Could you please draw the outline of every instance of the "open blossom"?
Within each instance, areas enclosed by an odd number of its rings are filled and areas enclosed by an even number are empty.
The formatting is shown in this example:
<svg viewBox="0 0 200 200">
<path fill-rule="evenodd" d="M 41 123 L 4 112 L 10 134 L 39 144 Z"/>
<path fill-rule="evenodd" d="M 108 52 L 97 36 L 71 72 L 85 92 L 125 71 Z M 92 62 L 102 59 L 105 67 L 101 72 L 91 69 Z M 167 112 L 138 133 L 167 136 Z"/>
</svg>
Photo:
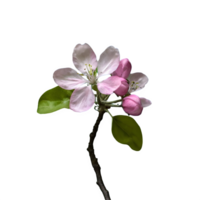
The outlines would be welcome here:
<svg viewBox="0 0 200 200">
<path fill-rule="evenodd" d="M 79 44 L 74 48 L 73 57 L 73 62 L 76 68 L 81 72 L 83 76 L 77 73 L 74 69 L 70 68 L 62 68 L 55 71 L 53 77 L 55 81 L 60 87 L 64 89 L 69 90 L 75 89 L 72 94 L 70 100 L 70 109 L 77 112 L 82 112 L 87 110 L 92 107 L 95 101 L 95 96 L 92 90 L 92 85 L 97 85 L 98 89 L 102 94 L 106 94 L 108 95 L 113 93 L 120 85 L 122 81 L 120 77 L 116 76 L 112 76 L 100 82 L 98 80 L 99 77 L 110 74 L 117 69 L 120 61 L 120 57 L 118 49 L 111 46 L 106 49 L 101 55 L 97 63 L 96 56 L 94 52 L 91 47 L 87 44 Z M 83 78 L 84 75 L 87 79 Z"/>
<path fill-rule="evenodd" d="M 130 73 L 132 67 L 131 64 L 127 58 L 123 59 L 122 59 L 119 64 L 118 68 L 112 73 L 112 76 L 116 76 L 121 77 L 121 84 L 119 88 L 113 92 L 115 93 L 115 94 L 119 96 L 123 96 L 127 93 L 129 89 L 129 85 L 126 79 L 127 79 Z"/>
<path fill-rule="evenodd" d="M 131 93 L 135 91 L 137 91 L 143 88 L 144 88 L 148 81 L 148 77 L 144 74 L 139 72 L 135 73 L 133 73 L 129 75 L 127 79 L 129 80 L 129 88 L 128 92 Z"/>
</svg>

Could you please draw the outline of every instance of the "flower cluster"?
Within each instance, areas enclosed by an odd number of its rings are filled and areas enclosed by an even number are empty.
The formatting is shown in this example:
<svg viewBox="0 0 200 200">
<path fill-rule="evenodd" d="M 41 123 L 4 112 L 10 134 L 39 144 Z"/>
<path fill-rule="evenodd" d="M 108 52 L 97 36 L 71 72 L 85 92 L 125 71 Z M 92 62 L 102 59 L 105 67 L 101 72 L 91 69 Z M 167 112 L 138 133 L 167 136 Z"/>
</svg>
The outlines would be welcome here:
<svg viewBox="0 0 200 200">
<path fill-rule="evenodd" d="M 141 114 L 143 107 L 150 105 L 151 103 L 150 101 L 144 98 L 140 98 L 135 95 L 129 95 L 134 91 L 142 89 L 148 81 L 147 76 L 141 73 L 136 73 L 130 74 L 131 70 L 131 64 L 128 59 L 124 59 L 120 61 L 120 55 L 118 49 L 111 46 L 106 49 L 100 56 L 99 60 L 97 62 L 96 56 L 94 52 L 91 47 L 87 44 L 79 44 L 75 46 L 73 54 L 73 62 L 75 66 L 82 74 L 78 74 L 73 68 L 62 68 L 55 71 L 53 77 L 56 83 L 62 88 L 68 90 L 74 89 L 70 99 L 70 109 L 77 112 L 81 112 L 85 111 L 89 109 L 94 105 L 95 101 L 95 95 L 93 92 L 92 87 L 96 85 L 98 89 L 98 95 L 100 93 L 105 95 L 109 95 L 113 93 L 117 95 L 122 97 L 122 106 L 125 112 L 131 115 L 137 115 Z M 102 81 L 98 79 L 106 75 L 112 75 Z"/>
<path fill-rule="evenodd" d="M 143 98 L 139 98 L 138 96 L 134 95 L 130 95 L 130 93 L 137 91 L 143 88 L 144 88 L 148 81 L 148 77 L 145 74 L 141 73 L 134 73 L 130 74 L 132 67 L 131 63 L 128 59 L 125 59 L 121 60 L 117 70 L 112 73 L 113 76 L 117 76 L 126 79 L 126 82 L 123 82 L 116 91 L 114 91 L 116 95 L 123 96 L 127 94 L 129 95 L 123 98 L 122 106 L 125 112 L 131 115 L 132 115 L 136 116 L 141 114 L 144 107 L 151 105 L 151 101 L 147 99 Z"/>
</svg>

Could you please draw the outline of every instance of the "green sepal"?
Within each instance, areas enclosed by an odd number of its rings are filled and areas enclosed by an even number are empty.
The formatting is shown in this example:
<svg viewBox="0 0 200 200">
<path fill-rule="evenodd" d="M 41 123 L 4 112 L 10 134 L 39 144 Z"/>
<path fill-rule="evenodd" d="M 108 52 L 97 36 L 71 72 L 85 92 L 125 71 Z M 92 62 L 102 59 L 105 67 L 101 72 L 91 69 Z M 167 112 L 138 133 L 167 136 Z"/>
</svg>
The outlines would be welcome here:
<svg viewBox="0 0 200 200">
<path fill-rule="evenodd" d="M 92 88 L 93 90 L 97 92 L 98 88 L 97 89 L 97 85 L 93 85 Z"/>
<path fill-rule="evenodd" d="M 45 92 L 40 98 L 38 103 L 38 107 L 37 112 L 40 114 L 45 114 L 54 112 L 63 108 L 69 108 L 70 99 L 71 95 L 74 90 L 67 90 L 60 88 L 62 87 L 57 86 L 57 87 L 51 89 Z"/>
<path fill-rule="evenodd" d="M 94 72 L 95 77 L 96 76 L 98 72 L 98 67 L 97 67 Z"/>
<path fill-rule="evenodd" d="M 140 128 L 136 121 L 132 118 L 128 116 L 118 115 L 117 116 L 113 116 L 112 121 L 112 133 L 114 137 L 119 143 L 129 145 L 131 149 L 137 151 L 141 150 L 143 142 L 141 129 Z"/>
</svg>

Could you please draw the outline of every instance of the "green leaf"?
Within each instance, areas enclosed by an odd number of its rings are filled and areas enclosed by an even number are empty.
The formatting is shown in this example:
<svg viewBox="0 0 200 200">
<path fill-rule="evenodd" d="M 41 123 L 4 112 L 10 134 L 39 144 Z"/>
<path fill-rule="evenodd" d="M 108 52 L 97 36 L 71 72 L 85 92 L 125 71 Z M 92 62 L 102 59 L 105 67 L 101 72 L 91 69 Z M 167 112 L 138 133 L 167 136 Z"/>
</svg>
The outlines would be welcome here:
<svg viewBox="0 0 200 200">
<path fill-rule="evenodd" d="M 69 104 L 71 95 L 73 91 L 74 90 L 66 90 L 61 88 L 61 87 L 58 86 L 45 92 L 40 98 L 38 103 L 38 107 L 37 112 L 40 114 L 52 113 L 53 112 L 63 108 L 69 108 Z"/>
<path fill-rule="evenodd" d="M 129 145 L 131 149 L 137 151 L 141 150 L 143 141 L 142 138 L 142 134 L 141 130 L 139 126 L 133 118 L 126 116 L 121 115 L 117 115 L 112 118 L 112 133 L 115 139 L 120 143 Z"/>
</svg>

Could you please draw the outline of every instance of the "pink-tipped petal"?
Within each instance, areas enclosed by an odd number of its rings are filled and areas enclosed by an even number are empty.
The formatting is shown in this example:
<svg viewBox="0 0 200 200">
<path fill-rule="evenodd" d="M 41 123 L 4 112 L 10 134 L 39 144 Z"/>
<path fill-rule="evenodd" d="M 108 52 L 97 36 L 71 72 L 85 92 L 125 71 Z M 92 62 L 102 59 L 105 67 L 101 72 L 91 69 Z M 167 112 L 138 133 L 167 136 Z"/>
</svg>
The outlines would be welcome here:
<svg viewBox="0 0 200 200">
<path fill-rule="evenodd" d="M 125 79 L 129 76 L 132 68 L 132 66 L 130 62 L 127 58 L 123 59 L 122 59 L 119 64 L 118 68 L 112 73 L 113 76 L 117 76 L 121 77 Z"/>
<path fill-rule="evenodd" d="M 107 94 L 107 95 L 111 94 L 121 85 L 121 81 L 120 77 L 114 76 L 112 76 L 108 78 L 97 84 L 98 90 L 103 94 Z"/>
<path fill-rule="evenodd" d="M 70 109 L 76 112 L 82 112 L 86 111 L 92 107 L 95 101 L 95 96 L 91 88 L 91 86 L 84 86 L 86 87 L 77 88 L 74 90 L 71 96 L 70 101 Z"/>
<path fill-rule="evenodd" d="M 119 77 L 121 81 L 121 85 L 119 86 L 117 90 L 114 91 L 115 94 L 119 96 L 123 96 L 128 92 L 129 86 L 129 85 L 126 79 Z"/>
<path fill-rule="evenodd" d="M 152 104 L 151 101 L 145 98 L 140 98 L 142 106 L 142 107 L 146 107 Z"/>
<path fill-rule="evenodd" d="M 98 62 L 98 77 L 100 77 L 104 75 L 108 75 L 110 74 L 116 70 L 119 64 L 120 60 L 120 55 L 118 49 L 117 49 L 112 46 L 108 47 L 100 56 L 100 58 Z"/>
<path fill-rule="evenodd" d="M 131 86 L 132 82 L 138 83 L 137 84 L 137 89 L 136 89 L 137 91 L 143 88 L 144 88 L 148 81 L 148 77 L 144 74 L 139 72 L 138 73 L 134 73 L 129 75 L 128 78 L 128 79 L 130 83 Z M 132 92 L 131 90 L 130 92 Z"/>
<path fill-rule="evenodd" d="M 84 83 L 88 83 L 88 80 L 85 79 L 81 76 L 74 70 L 70 68 L 62 68 L 57 70 L 56 70 L 53 75 L 54 81 L 62 88 L 68 90 L 75 89 L 75 88 L 80 86 L 84 84 Z"/>
<path fill-rule="evenodd" d="M 85 64 L 90 64 L 92 66 L 93 72 L 96 68 L 97 67 L 97 63 L 96 56 L 93 50 L 89 45 L 85 43 L 86 44 L 81 45 L 81 44 L 76 45 L 74 49 L 73 56 L 73 62 L 75 66 L 81 73 L 85 74 L 86 72 L 86 68 Z"/>
</svg>

